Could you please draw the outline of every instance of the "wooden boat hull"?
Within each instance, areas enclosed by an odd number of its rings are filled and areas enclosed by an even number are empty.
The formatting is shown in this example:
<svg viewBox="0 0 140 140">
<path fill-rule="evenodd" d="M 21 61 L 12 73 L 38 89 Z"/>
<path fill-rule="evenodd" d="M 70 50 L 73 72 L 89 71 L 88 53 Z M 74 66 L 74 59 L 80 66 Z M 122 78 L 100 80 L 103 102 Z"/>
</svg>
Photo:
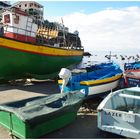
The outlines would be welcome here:
<svg viewBox="0 0 140 140">
<path fill-rule="evenodd" d="M 125 73 L 124 71 L 125 86 L 128 87 L 140 86 L 140 62 L 138 61 L 139 62 L 128 63 L 127 62 L 124 66 Z"/>
<path fill-rule="evenodd" d="M 39 124 L 33 128 L 30 128 L 30 126 L 26 124 L 18 118 L 15 114 L 11 114 L 12 122 L 12 128 L 13 126 L 12 132 L 11 130 L 10 117 L 10 113 L 2 111 L 0 113 L 0 124 L 6 128 L 10 131 L 13 133 L 11 134 L 19 138 L 36 138 L 44 135 L 58 129 L 63 127 L 73 122 L 76 118 L 77 114 L 77 110 L 78 110 L 80 106 L 73 106 L 76 107 L 74 112 L 72 109 L 70 112 L 70 110 L 64 114 L 60 114 L 57 118 L 52 118 L 54 119 L 44 122 L 43 122 L 40 124 Z"/>
<path fill-rule="evenodd" d="M 130 138 L 140 138 L 140 124 L 139 126 L 140 120 L 140 88 L 138 87 L 132 87 L 134 88 L 130 88 L 119 90 L 109 94 L 100 104 L 97 109 L 98 113 L 98 128 L 104 131 L 110 132 L 113 133 Z"/>
<path fill-rule="evenodd" d="M 108 93 L 112 90 L 116 89 L 117 88 L 118 88 L 121 76 L 120 78 L 119 76 L 119 78 L 114 81 L 114 80 L 111 81 L 108 83 L 109 82 L 98 85 L 95 85 L 94 87 L 94 85 L 89 87 L 88 91 L 89 90 L 88 96 L 89 95 L 96 95 Z M 111 78 L 113 79 L 113 77 Z"/>
<path fill-rule="evenodd" d="M 77 111 L 78 111 L 81 105 L 84 98 L 84 94 L 80 97 L 78 92 L 75 92 L 74 95 L 68 96 L 71 98 L 66 99 L 66 101 L 62 98 L 60 98 L 61 96 L 60 94 L 58 95 L 53 95 L 49 97 L 49 95 L 47 98 L 42 97 L 40 102 L 38 104 L 38 99 L 37 101 L 33 99 L 34 104 L 30 103 L 29 99 L 19 101 L 2 105 L 0 105 L 0 124 L 6 128 L 11 132 L 11 134 L 19 138 L 37 138 L 51 132 L 69 124 L 75 120 L 77 115 Z M 59 96 L 59 102 L 56 102 L 54 99 L 58 96 Z M 55 101 L 49 102 L 50 99 Z M 35 107 L 33 106 L 37 106 L 37 108 Z M 15 108 L 13 109 L 10 108 Z"/>
<path fill-rule="evenodd" d="M 67 85 L 65 88 L 65 92 L 71 91 L 75 89 L 85 89 L 85 91 L 88 97 L 93 96 L 103 96 L 107 94 L 105 93 L 109 93 L 112 90 L 114 90 L 118 88 L 122 75 L 123 74 L 118 74 L 118 75 L 108 78 L 98 80 L 84 81 L 79 83 L 79 84 L 75 82 L 74 84 L 73 82 L 73 87 L 70 86 L 72 85 Z M 59 84 L 61 90 L 61 88 L 62 80 L 59 80 L 58 82 Z"/>
<path fill-rule="evenodd" d="M 131 87 L 140 86 L 140 70 L 128 70 L 124 72 L 124 76 L 125 82 L 126 87 Z"/>
<path fill-rule="evenodd" d="M 14 79 L 28 77 L 32 77 L 40 79 L 43 79 L 53 77 L 59 72 L 62 67 L 69 67 L 79 63 L 82 59 L 83 55 L 83 50 L 71 50 L 67 49 L 43 46 L 35 45 L 21 42 L 10 39 L 0 37 L 0 79 Z"/>
</svg>

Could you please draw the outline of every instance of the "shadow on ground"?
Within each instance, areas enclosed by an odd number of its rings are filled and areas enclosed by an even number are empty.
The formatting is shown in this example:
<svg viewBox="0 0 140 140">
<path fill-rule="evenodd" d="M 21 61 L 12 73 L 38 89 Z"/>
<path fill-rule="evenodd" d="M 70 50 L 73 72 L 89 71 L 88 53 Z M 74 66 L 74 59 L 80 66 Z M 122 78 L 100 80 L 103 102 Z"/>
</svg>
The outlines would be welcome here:
<svg viewBox="0 0 140 140">
<path fill-rule="evenodd" d="M 2 85 L 0 85 L 0 91 L 3 91 L 16 89 L 24 91 L 38 93 L 42 94 L 46 94 L 47 92 L 47 94 L 58 93 L 60 92 L 58 84 L 54 81 L 47 81 L 43 82 L 34 82 L 27 84 L 20 83 L 16 83 L 15 85 L 6 84 Z"/>
<path fill-rule="evenodd" d="M 76 120 L 71 124 L 56 131 L 46 135 L 41 138 L 57 139 L 55 138 L 60 139 L 84 139 L 89 138 L 90 140 L 90 138 L 94 139 L 101 138 L 123 138 L 123 137 L 113 134 L 101 131 L 97 128 L 97 116 L 92 114 L 88 115 L 78 115 Z"/>
</svg>

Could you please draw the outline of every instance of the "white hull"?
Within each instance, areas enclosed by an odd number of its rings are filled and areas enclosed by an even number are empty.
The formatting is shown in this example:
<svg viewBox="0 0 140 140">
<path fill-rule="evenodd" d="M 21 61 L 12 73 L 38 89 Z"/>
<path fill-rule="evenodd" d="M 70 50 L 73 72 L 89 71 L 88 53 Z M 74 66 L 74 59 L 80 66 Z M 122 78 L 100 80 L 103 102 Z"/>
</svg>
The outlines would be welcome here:
<svg viewBox="0 0 140 140">
<path fill-rule="evenodd" d="M 117 88 L 117 87 L 119 84 L 119 78 L 118 80 L 108 83 L 107 83 L 100 85 L 94 86 L 96 85 L 89 87 L 89 90 L 88 95 L 93 95 L 102 93 L 113 90 L 113 89 Z"/>
<path fill-rule="evenodd" d="M 116 134 L 131 138 L 140 138 L 140 96 L 140 88 L 138 87 L 134 87 L 130 88 L 127 88 L 110 93 L 99 105 L 97 109 L 98 114 L 97 119 L 98 128 L 104 131 L 110 132 Z"/>
</svg>

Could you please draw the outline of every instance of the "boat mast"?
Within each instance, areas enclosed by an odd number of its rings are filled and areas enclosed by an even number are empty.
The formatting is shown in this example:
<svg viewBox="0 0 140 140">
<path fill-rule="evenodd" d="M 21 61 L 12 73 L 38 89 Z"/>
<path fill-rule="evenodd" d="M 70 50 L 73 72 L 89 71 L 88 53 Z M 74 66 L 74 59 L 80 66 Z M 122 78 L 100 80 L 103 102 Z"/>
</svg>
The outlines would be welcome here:
<svg viewBox="0 0 140 140">
<path fill-rule="evenodd" d="M 62 47 L 66 47 L 66 41 L 65 32 L 65 28 L 62 16 L 61 18 L 63 30 L 63 44 L 64 46 Z"/>
</svg>

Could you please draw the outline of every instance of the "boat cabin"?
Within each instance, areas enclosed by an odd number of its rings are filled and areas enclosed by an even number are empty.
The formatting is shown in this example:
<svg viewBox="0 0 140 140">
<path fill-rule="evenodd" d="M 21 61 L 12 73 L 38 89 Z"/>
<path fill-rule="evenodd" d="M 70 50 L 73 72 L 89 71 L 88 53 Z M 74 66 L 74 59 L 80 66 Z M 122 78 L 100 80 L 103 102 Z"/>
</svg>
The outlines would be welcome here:
<svg viewBox="0 0 140 140">
<path fill-rule="evenodd" d="M 0 1 L 0 22 L 2 19 L 2 15 L 1 14 L 3 9 L 5 9 L 11 6 L 10 3 L 10 1 Z"/>
<path fill-rule="evenodd" d="M 4 25 L 4 36 L 7 37 L 21 41 L 28 42 L 30 42 L 35 43 L 36 41 L 36 34 L 38 27 L 38 26 L 34 21 L 33 17 L 29 16 L 26 12 L 23 11 L 18 8 L 10 8 L 12 9 L 8 9 L 2 13 L 2 22 Z"/>
</svg>

